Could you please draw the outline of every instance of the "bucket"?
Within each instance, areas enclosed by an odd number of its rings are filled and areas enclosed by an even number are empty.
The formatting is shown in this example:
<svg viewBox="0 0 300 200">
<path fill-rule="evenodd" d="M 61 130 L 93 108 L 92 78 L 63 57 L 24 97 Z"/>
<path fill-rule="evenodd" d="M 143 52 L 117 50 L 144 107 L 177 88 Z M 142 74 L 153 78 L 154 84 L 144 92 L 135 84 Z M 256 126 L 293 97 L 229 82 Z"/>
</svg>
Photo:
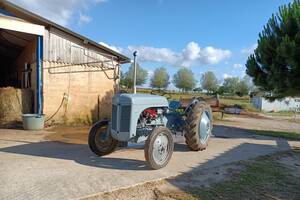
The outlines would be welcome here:
<svg viewBox="0 0 300 200">
<path fill-rule="evenodd" d="M 23 124 L 23 128 L 26 130 L 40 130 L 44 128 L 44 115 L 40 114 L 23 114 L 22 116 Z"/>
</svg>

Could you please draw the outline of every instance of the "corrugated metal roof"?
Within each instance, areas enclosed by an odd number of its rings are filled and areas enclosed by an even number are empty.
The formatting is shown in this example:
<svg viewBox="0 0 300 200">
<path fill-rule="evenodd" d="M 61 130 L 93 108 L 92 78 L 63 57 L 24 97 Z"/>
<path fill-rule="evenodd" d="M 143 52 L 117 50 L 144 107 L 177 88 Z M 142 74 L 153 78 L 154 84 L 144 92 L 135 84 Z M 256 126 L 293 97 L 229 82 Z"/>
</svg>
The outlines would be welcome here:
<svg viewBox="0 0 300 200">
<path fill-rule="evenodd" d="M 29 21 L 34 21 L 35 23 L 43 25 L 47 27 L 47 26 L 54 27 L 73 36 L 83 40 L 85 42 L 87 42 L 92 45 L 113 55 L 118 57 L 119 58 L 121 63 L 126 63 L 130 62 L 130 59 L 124 55 L 100 44 L 96 42 L 69 29 L 55 23 L 38 15 L 18 6 L 10 2 L 5 0 L 1 0 L 0 3 L 0 7 L 19 17 L 24 18 Z"/>
</svg>

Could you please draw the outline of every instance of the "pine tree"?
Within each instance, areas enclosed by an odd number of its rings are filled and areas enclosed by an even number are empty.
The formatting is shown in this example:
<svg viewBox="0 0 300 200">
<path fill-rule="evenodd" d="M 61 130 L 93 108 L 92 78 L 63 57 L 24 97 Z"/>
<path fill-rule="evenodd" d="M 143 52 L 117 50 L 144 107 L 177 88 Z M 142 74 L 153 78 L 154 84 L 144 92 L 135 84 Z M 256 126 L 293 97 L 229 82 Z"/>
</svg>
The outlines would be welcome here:
<svg viewBox="0 0 300 200">
<path fill-rule="evenodd" d="M 288 96 L 296 96 L 300 95 L 300 4 L 299 0 L 295 0 L 294 2 L 279 8 L 279 12 L 277 14 L 273 14 L 266 25 L 264 26 L 263 30 L 259 35 L 258 45 L 253 55 L 250 55 L 246 64 L 247 69 L 246 72 L 252 78 L 255 85 L 259 87 L 260 90 L 267 92 L 272 95 L 268 98 L 274 99 L 281 98 Z"/>
</svg>

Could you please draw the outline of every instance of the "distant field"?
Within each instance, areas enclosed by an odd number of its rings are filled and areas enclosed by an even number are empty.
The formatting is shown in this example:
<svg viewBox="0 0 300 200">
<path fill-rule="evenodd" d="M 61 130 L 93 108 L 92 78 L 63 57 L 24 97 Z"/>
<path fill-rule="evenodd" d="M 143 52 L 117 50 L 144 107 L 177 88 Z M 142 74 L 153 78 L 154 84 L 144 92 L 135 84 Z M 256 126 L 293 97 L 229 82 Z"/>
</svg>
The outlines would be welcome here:
<svg viewBox="0 0 300 200">
<path fill-rule="evenodd" d="M 174 92 L 170 91 L 164 92 L 159 92 L 155 91 L 154 94 L 161 95 L 162 95 L 169 99 L 178 100 L 181 98 L 182 98 L 186 99 L 185 98 L 202 97 L 208 97 L 207 95 L 200 93 L 195 93 L 189 92 L 191 93 L 187 92 L 186 93 L 180 92 Z M 152 92 L 152 90 L 150 89 L 138 89 L 137 91 L 140 93 L 146 93 L 148 94 Z"/>
<path fill-rule="evenodd" d="M 249 96 L 240 97 L 236 96 L 220 96 L 220 103 L 226 106 L 230 106 L 237 105 L 248 111 L 253 112 L 258 112 L 258 110 L 254 108 L 250 102 L 249 97 Z M 165 93 L 156 93 L 154 94 L 162 95 L 168 98 L 169 99 L 179 100 L 180 98 L 187 99 L 185 98 L 201 97 L 206 98 L 211 96 L 209 96 L 203 93 L 191 92 L 184 93 L 180 92 L 174 92 L 168 91 Z M 138 89 L 138 92 L 143 93 L 151 93 L 152 90 L 150 89 Z"/>
</svg>

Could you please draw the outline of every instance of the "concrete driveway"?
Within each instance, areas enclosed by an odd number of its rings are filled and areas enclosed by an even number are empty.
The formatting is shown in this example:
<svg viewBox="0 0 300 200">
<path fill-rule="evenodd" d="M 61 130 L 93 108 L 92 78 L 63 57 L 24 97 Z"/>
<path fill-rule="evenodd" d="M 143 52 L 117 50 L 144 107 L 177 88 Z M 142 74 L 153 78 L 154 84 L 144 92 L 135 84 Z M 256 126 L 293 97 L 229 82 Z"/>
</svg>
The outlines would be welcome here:
<svg viewBox="0 0 300 200">
<path fill-rule="evenodd" d="M 46 135 L 55 134 L 48 131 L 33 132 L 20 130 L 4 129 L 0 129 L 0 199 L 74 199 L 87 197 L 96 194 L 164 178 L 178 175 L 189 172 L 195 169 L 203 169 L 221 166 L 233 162 L 257 157 L 263 155 L 270 154 L 275 152 L 288 150 L 293 147 L 300 147 L 300 142 L 295 142 L 261 136 L 257 136 L 245 130 L 237 128 L 218 125 L 214 127 L 214 133 L 216 137 L 212 138 L 206 151 L 196 152 L 189 151 L 181 136 L 176 136 L 175 140 L 178 142 L 175 146 L 175 151 L 171 160 L 168 166 L 160 170 L 150 170 L 147 166 L 144 160 L 144 153 L 141 145 L 130 149 L 121 149 L 108 156 L 100 158 L 95 156 L 89 149 L 85 142 L 75 144 L 59 142 L 50 140 Z"/>
</svg>

